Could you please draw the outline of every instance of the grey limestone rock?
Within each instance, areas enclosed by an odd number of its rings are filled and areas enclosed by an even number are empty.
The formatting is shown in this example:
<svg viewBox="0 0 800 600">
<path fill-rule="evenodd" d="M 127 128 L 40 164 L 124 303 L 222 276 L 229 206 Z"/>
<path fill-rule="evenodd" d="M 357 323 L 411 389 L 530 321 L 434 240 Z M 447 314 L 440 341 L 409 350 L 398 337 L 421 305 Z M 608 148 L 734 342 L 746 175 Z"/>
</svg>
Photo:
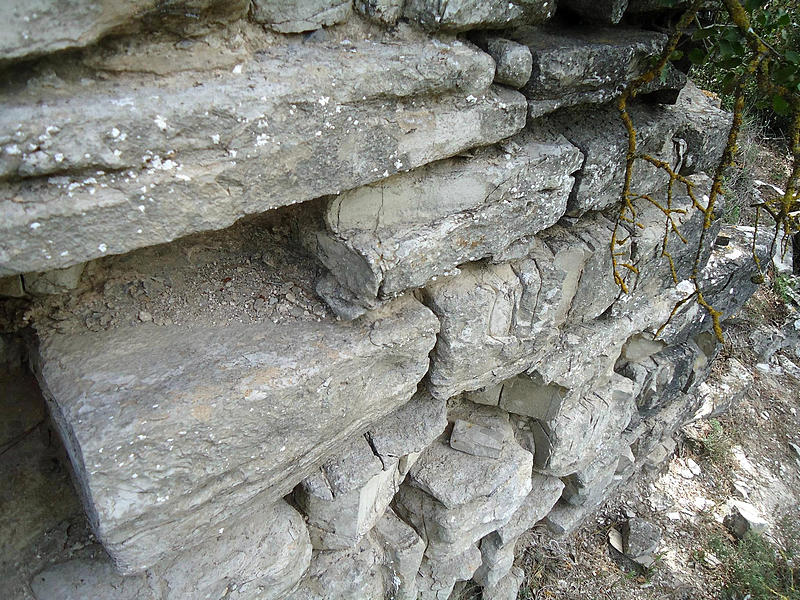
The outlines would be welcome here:
<svg viewBox="0 0 800 600">
<path fill-rule="evenodd" d="M 525 123 L 523 96 L 506 88 L 488 88 L 493 77 L 493 61 L 485 54 L 461 42 L 354 42 L 350 44 L 277 45 L 198 87 L 192 74 L 177 73 L 153 86 L 135 78 L 122 90 L 99 83 L 89 92 L 71 88 L 44 105 L 34 97 L 7 97 L 0 121 L 0 176 L 13 178 L 1 184 L 0 275 L 49 270 L 174 239 L 193 232 L 224 228 L 243 216 L 357 187 L 480 145 L 490 144 L 516 133 Z"/>
<path fill-rule="evenodd" d="M 452 449 L 446 440 L 440 438 L 425 450 L 411 469 L 407 482 L 402 486 L 396 498 L 396 509 L 399 515 L 410 523 L 427 538 L 426 557 L 433 560 L 456 556 L 466 551 L 483 537 L 508 521 L 527 496 L 531 489 L 532 456 L 516 443 L 505 412 L 499 409 L 464 402 L 451 410 L 449 418 L 468 420 L 489 428 L 505 432 L 505 438 L 500 459 L 477 457 Z"/>
<path fill-rule="evenodd" d="M 444 160 L 337 196 L 328 201 L 323 214 L 324 229 L 307 235 L 306 243 L 345 288 L 342 292 L 326 283 L 317 289 L 341 317 L 357 315 L 360 311 L 348 308 L 351 303 L 373 309 L 377 299 L 385 299 L 408 289 L 419 287 L 440 276 L 457 273 L 459 264 L 499 255 L 514 242 L 551 226 L 564 214 L 566 200 L 574 183 L 572 175 L 581 165 L 581 154 L 562 137 L 542 129 L 524 132 L 496 147 L 478 151 L 469 159 L 459 158 Z"/>
<path fill-rule="evenodd" d="M 52 271 L 37 273 L 28 273 L 22 276 L 22 279 L 26 292 L 35 295 L 42 295 L 63 293 L 76 288 L 85 267 L 85 263 L 81 263 L 62 269 L 57 269 Z"/>
<path fill-rule="evenodd" d="M 526 498 L 507 523 L 496 530 L 502 544 L 511 544 L 522 534 L 544 518 L 552 509 L 560 498 L 565 485 L 560 478 L 533 472 L 531 480 L 531 490 Z"/>
<path fill-rule="evenodd" d="M 596 22 L 608 24 L 616 24 L 620 21 L 628 6 L 628 0 L 560 0 L 559 5 L 574 12 L 584 18 L 592 22 Z"/>
<path fill-rule="evenodd" d="M 769 526 L 769 524 L 754 505 L 743 501 L 729 500 L 730 513 L 725 520 L 726 525 L 737 538 L 743 538 L 747 532 L 751 532 L 759 534 L 764 532 Z"/>
<path fill-rule="evenodd" d="M 373 534 L 380 543 L 384 551 L 384 564 L 388 577 L 386 577 L 386 596 L 392 600 L 417 600 L 417 574 L 422 561 L 425 548 L 425 541 L 411 527 L 399 518 L 393 510 L 389 509 L 376 525 Z"/>
<path fill-rule="evenodd" d="M 187 21 L 205 18 L 232 20 L 246 15 L 249 5 L 247 0 L 222 1 L 216 0 L 129 0 L 123 2 L 111 1 L 71 0 L 55 3 L 43 0 L 28 1 L 22 0 L 6 0 L 0 6 L 0 22 L 4 23 L 0 35 L 0 63 L 90 45 L 107 34 L 114 33 L 131 22 L 144 17 L 175 17 Z"/>
<path fill-rule="evenodd" d="M 687 142 L 687 151 L 681 162 L 681 173 L 685 175 L 701 172 L 712 174 L 724 150 L 732 120 L 732 114 L 719 108 L 719 103 L 714 101 L 710 93 L 702 91 L 690 80 L 681 92 L 675 111 L 682 117 L 682 122 L 675 135 Z"/>
<path fill-rule="evenodd" d="M 509 573 L 514 563 L 515 552 L 515 542 L 503 544 L 498 534 L 494 532 L 481 539 L 480 546 L 482 561 L 481 565 L 472 578 L 484 588 L 495 586 Z"/>
<path fill-rule="evenodd" d="M 472 545 L 463 552 L 452 556 L 432 558 L 428 555 L 424 556 L 417 577 L 417 585 L 419 592 L 418 600 L 448 600 L 451 596 L 456 582 L 469 580 L 480 566 L 481 562 L 481 553 L 476 545 Z"/>
<path fill-rule="evenodd" d="M 502 447 L 506 432 L 495 430 L 462 420 L 458 418 L 453 424 L 449 442 L 451 448 L 479 457 L 500 458 Z"/>
<path fill-rule="evenodd" d="M 0 278 L 0 297 L 25 297 L 25 291 L 22 284 L 22 279 L 20 275 L 11 275 L 11 276 Z"/>
<path fill-rule="evenodd" d="M 641 518 L 636 517 L 632 517 L 625 524 L 623 531 L 623 552 L 636 562 L 646 567 L 651 566 L 654 561 L 653 555 L 656 551 L 661 540 L 662 532 L 658 526 Z"/>
<path fill-rule="evenodd" d="M 525 580 L 525 573 L 523 569 L 519 567 L 512 567 L 508 574 L 494 585 L 483 588 L 483 598 L 489 598 L 493 600 L 516 600 L 520 589 Z"/>
<path fill-rule="evenodd" d="M 539 24 L 549 20 L 556 10 L 555 2 L 551 0 L 452 0 L 448 2 L 441 2 L 437 0 L 406 0 L 403 16 L 418 23 L 427 30 L 464 31 L 474 29 L 497 29 L 526 24 Z"/>
<path fill-rule="evenodd" d="M 230 326 L 160 327 L 144 324 L 96 333 L 53 335 L 43 340 L 38 353 L 39 377 L 54 420 L 67 446 L 92 527 L 123 573 L 139 571 L 216 532 L 218 523 L 236 514 L 247 501 L 260 494 L 264 502 L 279 500 L 351 435 L 363 430 L 410 399 L 425 372 L 438 324 L 429 310 L 407 297 L 351 325 L 327 321 Z"/>
<path fill-rule="evenodd" d="M 529 100 L 529 114 L 532 119 L 560 108 L 589 103 L 605 103 L 618 96 L 627 84 L 650 69 L 650 58 L 659 55 L 668 38 L 664 34 L 620 27 L 616 28 L 585 27 L 568 29 L 550 28 L 522 28 L 506 36 L 529 47 L 532 53 L 533 65 L 532 77 L 521 90 Z"/>
<path fill-rule="evenodd" d="M 377 21 L 390 26 L 395 25 L 402 16 L 405 0 L 354 0 L 354 6 L 357 11 L 370 18 Z"/>
<path fill-rule="evenodd" d="M 30 583 L 35 600 L 79 600 L 109 598 L 115 598 L 121 600 L 158 600 L 158 595 L 151 589 L 146 574 L 124 577 L 116 572 L 112 563 L 108 561 L 81 559 L 76 559 L 54 565 L 36 575 Z"/>
<path fill-rule="evenodd" d="M 478 34 L 474 39 L 494 60 L 496 65 L 495 72 L 495 82 L 517 88 L 523 87 L 531 77 L 532 69 L 532 57 L 530 49 L 525 45 L 500 37 L 484 34 Z"/>
<path fill-rule="evenodd" d="M 345 21 L 351 12 L 352 3 L 348 0 L 252 0 L 252 17 L 256 22 L 264 24 L 278 32 L 285 33 L 293 33 L 316 30 L 324 26 L 328 26 Z"/>
</svg>

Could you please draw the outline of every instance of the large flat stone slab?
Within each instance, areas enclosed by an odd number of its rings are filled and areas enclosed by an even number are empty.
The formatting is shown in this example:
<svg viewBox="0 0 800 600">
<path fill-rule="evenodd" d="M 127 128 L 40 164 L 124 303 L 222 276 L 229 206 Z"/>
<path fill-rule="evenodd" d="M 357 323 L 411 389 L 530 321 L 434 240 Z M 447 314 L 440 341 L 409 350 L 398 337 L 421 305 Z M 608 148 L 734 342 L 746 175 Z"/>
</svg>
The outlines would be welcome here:
<svg viewBox="0 0 800 600">
<path fill-rule="evenodd" d="M 63 334 L 44 332 L 38 355 L 40 381 L 72 461 L 93 528 L 123 573 L 142 570 L 215 532 L 215 524 L 235 514 L 244 503 L 260 494 L 264 502 L 279 500 L 345 440 L 409 400 L 426 371 L 438 324 L 430 311 L 413 299 L 402 299 L 350 325 L 308 314 L 305 318 L 263 319 L 238 323 L 235 318 L 217 326 L 190 305 L 181 310 L 198 317 L 184 325 L 155 325 L 153 314 L 143 323 L 89 332 L 74 325 Z M 161 271 L 174 286 L 183 271 Z"/>
<path fill-rule="evenodd" d="M 427 30 L 464 31 L 474 29 L 497 29 L 516 25 L 544 23 L 555 13 L 555 2 L 544 0 L 453 0 L 446 2 L 435 0 L 406 0 L 403 15 L 407 18 L 418 23 Z"/>
<path fill-rule="evenodd" d="M 0 246 L 0 275 L 60 268 L 89 259 L 168 241 L 193 232 L 224 228 L 245 215 L 357 187 L 476 146 L 490 144 L 516 133 L 525 123 L 525 99 L 516 91 L 489 87 L 493 76 L 493 60 L 483 53 L 458 41 L 448 44 L 412 42 L 277 46 L 197 87 L 191 74 L 177 74 L 154 85 L 146 78 L 132 78 L 122 90 L 98 83 L 91 92 L 71 89 L 44 105 L 27 95 L 6 98 L 0 126 L 0 173 L 11 179 L 1 184 L 3 221 Z"/>
<path fill-rule="evenodd" d="M 522 90 L 529 100 L 529 114 L 532 119 L 559 108 L 589 103 L 604 103 L 618 96 L 627 84 L 650 69 L 651 57 L 658 56 L 666 43 L 668 37 L 664 34 L 622 27 L 612 28 L 593 27 L 561 28 L 536 28 L 528 27 L 509 34 L 508 38 L 530 47 L 533 59 L 533 74 Z"/>
<path fill-rule="evenodd" d="M 348 289 L 365 310 L 408 289 L 421 287 L 436 277 L 458 273 L 458 265 L 500 255 L 514 242 L 552 226 L 564 213 L 574 181 L 572 175 L 581 167 L 582 157 L 579 151 L 561 136 L 543 128 L 521 133 L 497 147 L 477 151 L 472 158 L 447 159 L 334 197 L 327 202 L 323 214 L 324 229 L 312 234 L 308 244 L 342 285 Z"/>
<path fill-rule="evenodd" d="M 180 2 L 170 2 L 163 0 L 137 0 L 96 2 L 89 0 L 71 0 L 56 3 L 44 1 L 6 0 L 0 6 L 0 21 L 4 24 L 0 34 L 0 63 L 89 45 L 106 35 L 135 20 L 155 16 L 159 19 L 179 19 L 185 21 L 194 21 L 198 19 L 229 20 L 246 16 L 249 4 L 246 0 L 221 1 L 217 0 L 187 0 Z"/>
</svg>

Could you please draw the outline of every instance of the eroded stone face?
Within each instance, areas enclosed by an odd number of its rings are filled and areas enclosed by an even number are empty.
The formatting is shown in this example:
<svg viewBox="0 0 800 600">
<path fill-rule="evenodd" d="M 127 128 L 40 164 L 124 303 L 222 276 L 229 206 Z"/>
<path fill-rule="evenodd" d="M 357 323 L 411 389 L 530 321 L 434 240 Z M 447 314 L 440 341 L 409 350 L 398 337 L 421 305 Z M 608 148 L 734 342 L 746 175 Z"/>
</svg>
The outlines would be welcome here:
<svg viewBox="0 0 800 600">
<path fill-rule="evenodd" d="M 392 308 L 379 311 L 356 324 L 318 323 L 224 327 L 169 328 L 145 324 L 93 334 L 57 335 L 43 341 L 39 353 L 40 379 L 76 470 L 90 522 L 119 567 L 124 573 L 141 570 L 215 531 L 215 524 L 235 514 L 244 503 L 259 493 L 275 502 L 352 434 L 361 431 L 408 400 L 425 372 L 438 324 L 430 312 L 413 299 L 400 299 Z"/>
<path fill-rule="evenodd" d="M 282 33 L 293 33 L 316 30 L 324 26 L 328 26 L 345 21 L 350 14 L 352 5 L 349 0 L 274 0 L 253 0 L 252 16 L 254 20 Z"/>
<path fill-rule="evenodd" d="M 403 16 L 419 23 L 424 29 L 431 30 L 463 31 L 474 29 L 496 29 L 525 24 L 538 24 L 547 21 L 555 11 L 555 3 L 547 0 L 456 0 L 445 3 L 441 3 L 435 0 L 406 0 Z"/>
</svg>

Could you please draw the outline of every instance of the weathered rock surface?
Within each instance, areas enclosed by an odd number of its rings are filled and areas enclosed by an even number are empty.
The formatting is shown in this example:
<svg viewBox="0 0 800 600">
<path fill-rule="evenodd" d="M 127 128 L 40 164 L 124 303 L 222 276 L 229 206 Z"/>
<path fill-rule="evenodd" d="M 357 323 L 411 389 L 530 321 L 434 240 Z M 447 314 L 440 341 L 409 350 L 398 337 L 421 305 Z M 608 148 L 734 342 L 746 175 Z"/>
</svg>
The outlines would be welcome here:
<svg viewBox="0 0 800 600">
<path fill-rule="evenodd" d="M 0 127 L 0 143 L 4 144 L 1 174 L 21 178 L 2 184 L 4 218 L 0 246 L 0 275 L 54 269 L 101 256 L 167 241 L 192 232 L 226 227 L 242 216 L 352 188 L 512 135 L 524 125 L 524 97 L 509 89 L 487 88 L 493 77 L 493 61 L 486 55 L 457 41 L 450 44 L 354 43 L 350 45 L 330 44 L 317 47 L 276 46 L 235 70 L 196 88 L 192 74 L 179 74 L 156 87 L 135 80 L 121 93 L 98 84 L 93 93 L 68 94 L 41 106 L 29 98 L 8 98 Z M 398 98 L 421 94 L 440 94 L 406 104 Z M 172 98 L 185 94 L 185 102 L 175 103 Z M 395 114 L 392 120 L 382 118 L 388 112 Z M 210 197 L 217 199 L 212 203 L 198 200 Z M 140 139 L 149 140 L 144 151 Z"/>
<path fill-rule="evenodd" d="M 404 299 L 356 324 L 292 323 L 285 330 L 279 325 L 176 329 L 147 325 L 93 334 L 57 335 L 43 341 L 39 355 L 40 379 L 76 470 L 90 522 L 119 567 L 124 573 L 141 570 L 216 530 L 214 525 L 235 513 L 244 502 L 261 493 L 265 501 L 277 500 L 350 435 L 362 430 L 409 399 L 426 370 L 437 324 L 430 312 L 413 300 Z"/>
<path fill-rule="evenodd" d="M 351 12 L 352 3 L 348 0 L 253 0 L 251 13 L 254 20 L 282 33 L 294 33 L 314 30 L 342 22 L 347 19 Z"/>
<path fill-rule="evenodd" d="M 73 266 L 46 272 L 38 273 L 27 273 L 22 278 L 23 284 L 26 292 L 32 294 L 39 295 L 63 293 L 76 288 L 85 267 L 85 263 L 81 263 Z"/>
<path fill-rule="evenodd" d="M 559 5 L 593 22 L 597 22 L 611 24 L 618 24 L 628 6 L 628 0 L 561 0 Z"/>
<path fill-rule="evenodd" d="M 619 95 L 625 86 L 650 68 L 650 57 L 659 55 L 668 38 L 663 34 L 626 28 L 582 28 L 584 29 L 524 28 L 509 34 L 508 38 L 530 47 L 533 60 L 533 75 L 521 90 L 529 100 L 529 114 L 532 119 L 560 108 L 583 104 L 605 103 Z"/>
<path fill-rule="evenodd" d="M 308 235 L 307 244 L 353 297 L 357 308 L 348 309 L 350 317 L 376 305 L 376 299 L 385 299 L 410 288 L 420 287 L 438 276 L 457 273 L 459 264 L 499 255 L 514 242 L 551 226 L 564 214 L 566 200 L 574 183 L 572 175 L 581 165 L 581 154 L 561 136 L 542 129 L 526 131 L 497 147 L 478 151 L 471 159 L 449 159 L 339 195 L 326 203 L 323 216 L 325 229 Z M 333 296 L 324 288 L 317 288 L 335 310 L 339 308 Z"/>
<path fill-rule="evenodd" d="M 531 77 L 532 69 L 532 57 L 530 49 L 526 46 L 501 37 L 480 34 L 474 37 L 474 41 L 494 59 L 496 65 L 495 72 L 495 82 L 516 88 L 520 88 L 526 84 Z"/>
<path fill-rule="evenodd" d="M 134 21 L 149 17 L 164 22 L 174 18 L 184 22 L 196 20 L 201 14 L 204 20 L 231 20 L 246 16 L 249 4 L 246 0 L 221 1 L 217 0 L 184 0 L 176 2 L 164 0 L 129 0 L 125 2 L 104 1 L 99 3 L 86 0 L 72 0 L 55 4 L 43 1 L 29 2 L 21 0 L 6 0 L 0 6 L 0 21 L 4 24 L 0 34 L 0 63 L 92 44 L 105 35 L 119 30 Z"/>
<path fill-rule="evenodd" d="M 555 3 L 547 0 L 454 0 L 444 3 L 434 0 L 406 0 L 403 14 L 407 18 L 418 23 L 427 30 L 436 30 L 461 31 L 473 29 L 495 29 L 524 24 L 538 24 L 546 21 L 555 13 Z"/>
<path fill-rule="evenodd" d="M 394 26 L 402 16 L 405 0 L 354 0 L 354 6 L 356 10 L 365 16 L 387 25 Z"/>
</svg>

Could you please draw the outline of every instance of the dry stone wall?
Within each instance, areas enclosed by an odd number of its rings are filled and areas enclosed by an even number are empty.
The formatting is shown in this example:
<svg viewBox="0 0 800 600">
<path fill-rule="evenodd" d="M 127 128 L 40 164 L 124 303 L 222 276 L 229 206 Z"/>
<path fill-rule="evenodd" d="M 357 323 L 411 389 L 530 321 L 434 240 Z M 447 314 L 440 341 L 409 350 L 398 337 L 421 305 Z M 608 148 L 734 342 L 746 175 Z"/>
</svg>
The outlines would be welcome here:
<svg viewBox="0 0 800 600">
<path fill-rule="evenodd" d="M 4 70 L 0 119 L 0 263 L 4 358 L 20 333 L 60 437 L 93 535 L 81 551 L 65 551 L 43 564 L 18 565 L 10 598 L 446 600 L 459 582 L 475 580 L 488 600 L 515 598 L 523 576 L 513 565 L 517 539 L 537 523 L 559 536 L 572 531 L 615 489 L 667 457 L 673 432 L 699 408 L 695 393 L 717 351 L 709 317 L 693 303 L 684 304 L 658 338 L 654 334 L 687 292 L 704 219 L 677 187 L 671 201 L 680 235 L 664 246 L 665 215 L 653 205 L 641 206 L 639 227 L 624 223 L 628 294 L 612 279 L 609 247 L 623 183 L 627 138 L 612 101 L 631 80 L 646 71 L 667 40 L 657 27 L 670 11 L 656 2 L 370 0 L 47 2 L 6 1 L 0 9 L 0 65 Z M 672 66 L 631 104 L 640 147 L 693 181 L 697 201 L 707 202 L 709 171 L 721 154 L 731 118 Z M 698 263 L 706 299 L 729 317 L 753 292 L 748 244 L 739 231 L 720 236 L 716 221 Z M 633 176 L 637 194 L 662 194 L 669 182 L 662 171 L 639 165 Z M 664 251 L 676 262 L 677 286 Z"/>
</svg>

